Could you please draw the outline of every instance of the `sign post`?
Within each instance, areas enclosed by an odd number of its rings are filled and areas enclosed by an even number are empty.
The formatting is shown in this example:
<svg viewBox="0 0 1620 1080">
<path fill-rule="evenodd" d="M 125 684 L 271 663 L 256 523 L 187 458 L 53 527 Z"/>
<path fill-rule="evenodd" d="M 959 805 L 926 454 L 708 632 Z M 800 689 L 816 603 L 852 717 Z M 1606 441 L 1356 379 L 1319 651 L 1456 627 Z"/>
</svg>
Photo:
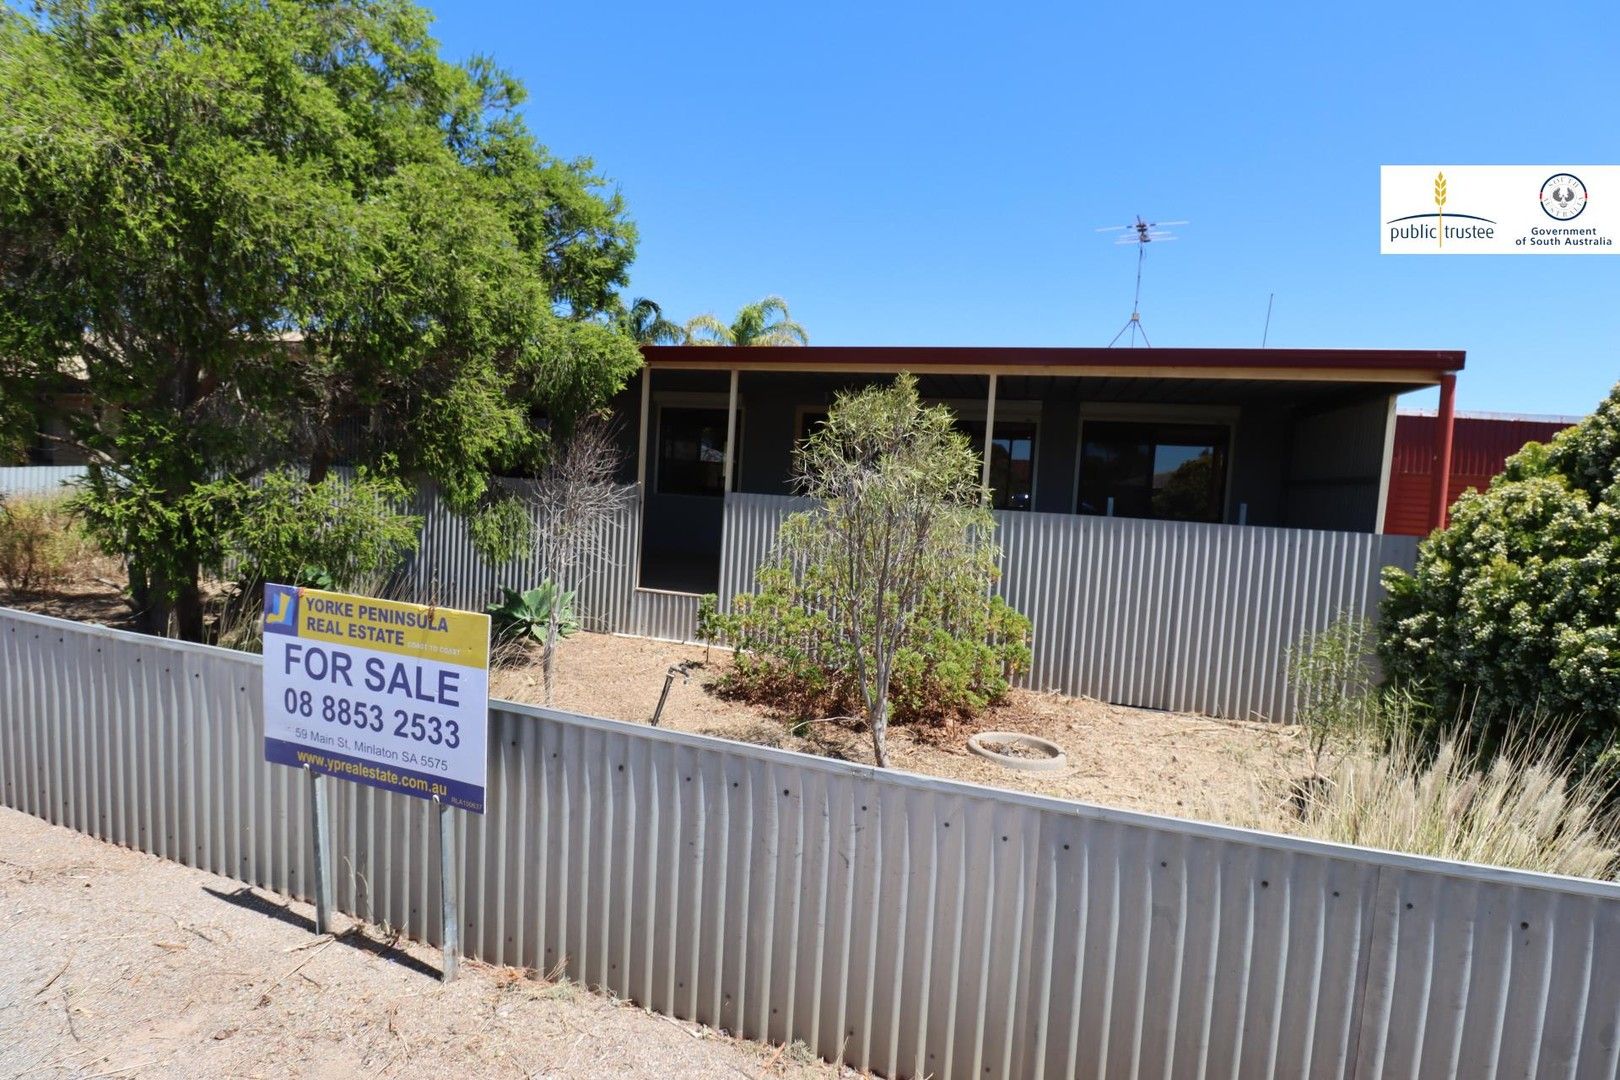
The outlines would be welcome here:
<svg viewBox="0 0 1620 1080">
<path fill-rule="evenodd" d="M 314 890 L 316 914 L 315 927 L 317 934 L 330 934 L 332 906 L 333 876 L 331 822 L 324 775 L 313 772 L 307 764 L 303 770 L 308 779 L 313 840 Z"/>
<path fill-rule="evenodd" d="M 487 777 L 489 616 L 457 611 L 268 583 L 265 590 L 264 651 L 265 759 L 302 769 L 310 776 L 318 932 L 327 932 L 333 905 L 333 862 L 329 776 L 432 801 L 439 826 L 445 981 L 454 977 L 459 953 L 458 888 L 460 875 L 453 810 L 483 814 Z"/>
<path fill-rule="evenodd" d="M 436 813 L 440 834 L 439 867 L 441 886 L 441 919 L 442 959 L 441 976 L 443 982 L 452 981 L 457 975 L 460 947 L 459 906 L 459 875 L 460 861 L 452 808 L 436 799 Z"/>
</svg>

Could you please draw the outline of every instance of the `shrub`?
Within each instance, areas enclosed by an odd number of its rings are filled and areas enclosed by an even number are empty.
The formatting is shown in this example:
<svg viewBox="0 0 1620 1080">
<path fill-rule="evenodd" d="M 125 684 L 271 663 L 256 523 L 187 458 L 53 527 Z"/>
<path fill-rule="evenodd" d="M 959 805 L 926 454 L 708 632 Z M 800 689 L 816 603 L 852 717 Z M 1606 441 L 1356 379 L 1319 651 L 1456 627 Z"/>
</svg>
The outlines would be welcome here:
<svg viewBox="0 0 1620 1080">
<path fill-rule="evenodd" d="M 0 501 L 0 578 L 11 596 L 18 597 L 49 591 L 60 584 L 70 566 L 84 555 L 89 545 L 77 520 L 71 513 L 64 498 L 16 497 Z"/>
<path fill-rule="evenodd" d="M 1407 718 L 1412 707 L 1397 688 L 1381 688 L 1373 657 L 1376 640 L 1370 619 L 1345 615 L 1320 632 L 1306 634 L 1287 653 L 1287 677 L 1296 694 L 1296 717 L 1305 737 L 1313 779 L 1323 776 L 1335 751 L 1347 750 L 1387 734 L 1391 712 Z"/>
<path fill-rule="evenodd" d="M 486 608 L 491 617 L 493 635 L 499 643 L 528 642 L 545 644 L 552 619 L 556 615 L 558 636 L 570 636 L 579 630 L 579 625 L 573 613 L 574 592 L 560 590 L 549 580 L 536 587 L 522 592 L 507 588 L 502 588 L 503 600 Z"/>
<path fill-rule="evenodd" d="M 1513 714 L 1524 713 L 1573 717 L 1574 746 L 1589 753 L 1613 741 L 1620 728 L 1620 389 L 1619 385 L 1589 418 L 1556 436 L 1549 445 L 1530 444 L 1512 458 L 1486 492 L 1463 495 L 1453 509 L 1450 524 L 1421 543 L 1415 571 L 1386 570 L 1388 595 L 1381 613 L 1379 653 L 1387 673 L 1433 696 L 1437 715 L 1455 715 L 1467 701 L 1491 738 L 1504 736 Z"/>
<path fill-rule="evenodd" d="M 850 714 L 862 706 L 857 646 L 840 633 L 832 614 L 794 568 L 770 562 L 757 575 L 757 592 L 734 597 L 731 614 L 724 616 L 712 602 L 699 602 L 698 638 L 734 647 L 731 668 L 715 681 L 720 691 L 799 714 Z M 889 708 L 895 722 L 933 725 L 972 717 L 1004 699 L 1012 679 L 1030 669 L 1030 622 L 999 596 L 943 585 L 928 589 L 908 623 L 889 678 Z"/>
<path fill-rule="evenodd" d="M 399 511 L 408 496 L 403 482 L 362 473 L 348 480 L 333 475 L 311 485 L 300 474 L 283 470 L 266 473 L 258 483 L 223 486 L 215 497 L 225 505 L 219 517 L 231 523 L 223 533 L 217 570 L 232 567 L 251 593 L 266 581 L 345 590 L 394 570 L 416 546 L 421 519 Z"/>
</svg>

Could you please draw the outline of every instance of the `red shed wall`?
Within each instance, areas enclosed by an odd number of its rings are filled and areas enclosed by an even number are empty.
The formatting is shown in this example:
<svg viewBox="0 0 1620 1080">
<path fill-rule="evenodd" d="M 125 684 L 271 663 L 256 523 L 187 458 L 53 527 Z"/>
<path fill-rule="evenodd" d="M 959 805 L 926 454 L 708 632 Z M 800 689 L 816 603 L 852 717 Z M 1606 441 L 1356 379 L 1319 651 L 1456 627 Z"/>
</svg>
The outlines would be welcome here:
<svg viewBox="0 0 1620 1080">
<path fill-rule="evenodd" d="M 1447 492 L 1447 505 L 1469 489 L 1483 490 L 1504 467 L 1506 459 L 1530 441 L 1545 442 L 1573 421 L 1459 416 L 1454 421 L 1452 463 Z M 1385 533 L 1422 536 L 1430 532 L 1429 511 L 1436 416 L 1400 414 L 1397 418 L 1385 520 Z"/>
</svg>

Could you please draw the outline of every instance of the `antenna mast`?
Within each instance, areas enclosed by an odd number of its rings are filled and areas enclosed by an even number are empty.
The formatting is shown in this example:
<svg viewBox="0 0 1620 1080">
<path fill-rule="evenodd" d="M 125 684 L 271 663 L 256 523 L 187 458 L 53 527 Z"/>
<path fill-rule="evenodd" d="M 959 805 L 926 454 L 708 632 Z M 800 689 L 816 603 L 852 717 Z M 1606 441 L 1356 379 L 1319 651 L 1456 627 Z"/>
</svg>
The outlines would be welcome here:
<svg viewBox="0 0 1620 1080">
<path fill-rule="evenodd" d="M 1109 343 L 1109 347 L 1115 346 L 1126 333 L 1130 333 L 1130 347 L 1135 347 L 1137 335 L 1141 336 L 1144 345 L 1151 348 L 1151 343 L 1146 334 L 1140 315 L 1140 299 L 1143 263 L 1147 244 L 1157 241 L 1164 242 L 1178 238 L 1164 229 L 1170 226 L 1185 225 L 1188 221 L 1147 222 L 1138 214 L 1134 224 L 1098 228 L 1096 232 L 1118 232 L 1122 234 L 1115 239 L 1116 245 L 1136 245 L 1138 252 L 1138 259 L 1132 312 L 1126 323 Z"/>
</svg>

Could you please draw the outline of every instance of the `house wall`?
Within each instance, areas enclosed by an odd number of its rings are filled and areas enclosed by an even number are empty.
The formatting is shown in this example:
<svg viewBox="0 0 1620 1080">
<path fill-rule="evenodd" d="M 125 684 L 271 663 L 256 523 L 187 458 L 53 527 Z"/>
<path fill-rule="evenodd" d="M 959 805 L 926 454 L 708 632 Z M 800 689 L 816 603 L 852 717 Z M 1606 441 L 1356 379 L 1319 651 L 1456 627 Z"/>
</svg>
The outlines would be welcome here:
<svg viewBox="0 0 1620 1080">
<path fill-rule="evenodd" d="M 1389 396 L 1378 394 L 1347 404 L 1303 414 L 1287 403 L 1235 399 L 1201 406 L 1165 405 L 1165 415 L 1196 417 L 1201 410 L 1223 409 L 1233 425 L 1225 521 L 1253 525 L 1373 532 L 1377 527 Z M 804 409 L 825 409 L 839 389 L 874 381 L 873 377 L 744 371 L 739 378 L 740 433 L 735 489 L 744 493 L 791 495 L 792 447 Z M 1079 380 L 1060 381 L 1056 391 L 1037 400 L 1021 399 L 1005 379 L 998 397 L 998 412 L 1035 407 L 1038 423 L 1034 509 L 1042 513 L 1074 512 L 1083 407 L 1111 410 L 1109 402 L 1083 403 Z M 658 494 L 655 462 L 648 462 L 647 522 L 657 544 L 688 555 L 715 551 L 720 539 L 721 513 L 718 499 Z M 660 398 L 704 392 L 723 405 L 729 384 L 727 372 L 660 371 L 654 376 L 648 440 L 649 456 L 656 457 Z M 622 479 L 635 481 L 634 458 L 640 403 L 639 381 L 616 399 L 627 460 Z M 981 377 L 964 390 L 960 379 L 948 390 L 924 380 L 923 393 L 959 402 L 982 399 L 987 380 Z M 1123 417 L 1153 410 L 1153 405 L 1120 405 Z"/>
<path fill-rule="evenodd" d="M 1293 421 L 1281 524 L 1287 527 L 1377 532 L 1387 430 L 1392 413 L 1390 396 L 1379 396 L 1339 408 L 1298 416 Z"/>
</svg>

